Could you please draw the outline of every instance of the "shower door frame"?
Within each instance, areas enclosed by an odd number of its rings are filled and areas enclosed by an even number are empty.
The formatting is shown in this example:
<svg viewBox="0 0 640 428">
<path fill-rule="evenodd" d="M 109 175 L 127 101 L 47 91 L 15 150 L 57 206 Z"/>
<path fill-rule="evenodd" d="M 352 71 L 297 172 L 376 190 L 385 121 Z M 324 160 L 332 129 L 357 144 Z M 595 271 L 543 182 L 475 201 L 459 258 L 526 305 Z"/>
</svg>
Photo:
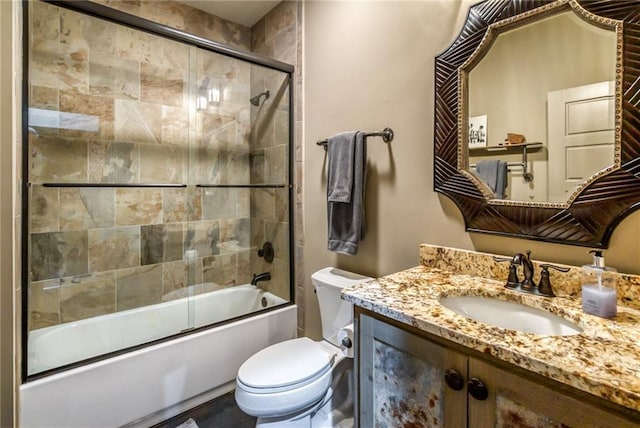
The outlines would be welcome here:
<svg viewBox="0 0 640 428">
<path fill-rule="evenodd" d="M 286 187 L 288 191 L 288 220 L 289 303 L 217 323 L 191 329 L 159 339 L 118 350 L 30 375 L 27 362 L 29 333 L 28 328 L 29 315 L 28 296 L 29 292 L 30 248 L 29 244 L 30 228 L 29 202 L 30 196 L 29 125 L 29 87 L 30 37 L 28 37 L 30 0 L 22 0 L 23 47 L 22 82 L 22 180 L 21 259 L 21 349 L 22 353 L 21 376 L 22 384 L 41 378 L 164 342 L 180 337 L 266 312 L 295 304 L 295 289 L 293 281 L 295 277 L 294 225 L 293 220 L 295 216 L 293 199 L 294 155 L 294 91 L 292 85 L 295 66 L 251 52 L 239 50 L 215 41 L 102 5 L 85 0 L 39 0 L 46 3 L 134 29 L 216 53 L 282 72 L 286 74 L 289 86 L 288 137 L 288 170 Z M 136 183 L 131 187 L 150 187 L 159 185 Z M 266 187 L 262 184 L 241 186 L 249 188 Z"/>
</svg>

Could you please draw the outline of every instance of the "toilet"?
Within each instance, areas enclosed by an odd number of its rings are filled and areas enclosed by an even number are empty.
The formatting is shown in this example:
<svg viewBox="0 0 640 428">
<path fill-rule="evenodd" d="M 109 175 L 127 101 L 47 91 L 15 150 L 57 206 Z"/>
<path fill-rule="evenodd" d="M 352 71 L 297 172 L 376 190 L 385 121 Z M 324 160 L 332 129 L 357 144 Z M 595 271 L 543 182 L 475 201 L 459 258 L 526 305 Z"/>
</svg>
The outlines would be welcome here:
<svg viewBox="0 0 640 428">
<path fill-rule="evenodd" d="M 336 427 L 345 428 L 353 426 L 353 360 L 344 355 L 337 338 L 339 330 L 353 322 L 353 308 L 351 304 L 341 299 L 340 292 L 342 288 L 369 280 L 370 278 L 331 267 L 327 267 L 314 273 L 311 277 L 319 301 L 323 340 L 317 342 L 305 337 L 288 340 L 268 347 L 255 354 L 242 364 L 236 378 L 235 398 L 238 406 L 247 414 L 257 417 L 257 428 L 325 428 Z"/>
</svg>

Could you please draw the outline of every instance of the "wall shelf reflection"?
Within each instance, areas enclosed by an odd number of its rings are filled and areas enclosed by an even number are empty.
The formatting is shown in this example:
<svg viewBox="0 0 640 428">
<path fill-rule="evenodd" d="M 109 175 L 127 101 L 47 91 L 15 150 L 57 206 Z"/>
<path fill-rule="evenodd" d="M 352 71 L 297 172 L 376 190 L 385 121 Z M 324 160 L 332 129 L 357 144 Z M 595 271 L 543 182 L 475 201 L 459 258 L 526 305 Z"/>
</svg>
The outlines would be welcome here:
<svg viewBox="0 0 640 428">
<path fill-rule="evenodd" d="M 506 167 L 517 167 L 522 168 L 523 179 L 527 182 L 533 181 L 533 175 L 528 170 L 528 153 L 531 149 L 535 150 L 543 148 L 543 142 L 530 142 L 532 143 L 513 144 L 470 149 L 470 151 L 478 152 L 480 151 L 489 152 L 502 151 L 513 152 L 517 149 L 522 151 L 522 162 L 508 162 Z M 469 168 L 475 168 L 477 164 L 470 164 Z"/>
<path fill-rule="evenodd" d="M 518 149 L 522 149 L 527 151 L 533 149 L 538 149 L 543 147 L 543 142 L 530 142 L 532 143 L 515 144 L 511 144 L 507 145 L 507 144 L 495 146 L 486 147 L 478 148 L 480 147 L 470 148 L 471 151 L 477 152 L 486 151 L 490 152 L 495 151 L 506 151 Z"/>
</svg>

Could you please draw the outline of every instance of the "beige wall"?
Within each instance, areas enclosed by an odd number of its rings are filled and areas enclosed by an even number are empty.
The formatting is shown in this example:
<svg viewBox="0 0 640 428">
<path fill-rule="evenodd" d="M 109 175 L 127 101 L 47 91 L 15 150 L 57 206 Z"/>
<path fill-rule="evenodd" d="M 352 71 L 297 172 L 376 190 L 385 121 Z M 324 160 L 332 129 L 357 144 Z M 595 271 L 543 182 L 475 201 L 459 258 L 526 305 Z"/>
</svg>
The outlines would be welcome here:
<svg viewBox="0 0 640 428">
<path fill-rule="evenodd" d="M 418 245 L 424 242 L 472 249 L 470 236 L 464 233 L 460 215 L 450 201 L 440 198 L 433 191 L 433 137 L 434 57 L 448 46 L 456 34 L 459 20 L 467 12 L 459 1 L 434 0 L 415 2 L 364 2 L 350 1 L 328 2 L 306 2 L 304 15 L 305 97 L 304 117 L 305 125 L 304 181 L 305 271 L 308 277 L 317 269 L 331 265 L 373 276 L 385 275 L 418 264 Z M 396 132 L 395 140 L 388 146 L 379 138 L 370 138 L 368 144 L 368 180 L 365 198 L 368 231 L 356 256 L 337 255 L 326 250 L 327 219 L 324 196 L 326 187 L 326 154 L 315 142 L 341 131 L 360 129 L 366 131 L 380 130 L 388 126 Z M 320 336 L 319 315 L 314 293 L 307 292 L 305 306 L 306 334 L 316 338 Z M 307 277 L 307 290 L 312 286 Z"/>
<path fill-rule="evenodd" d="M 319 268 L 330 265 L 370 275 L 380 276 L 418 264 L 418 244 L 426 243 L 505 254 L 532 249 L 534 258 L 556 262 L 580 265 L 590 261 L 586 248 L 544 243 L 465 232 L 463 218 L 453 203 L 433 191 L 433 79 L 434 57 L 453 41 L 462 25 L 470 2 L 424 0 L 412 2 L 361 2 L 353 1 L 305 3 L 304 52 L 305 70 L 304 143 L 305 265 L 307 291 L 311 289 L 310 274 Z M 325 152 L 315 145 L 315 141 L 345 130 L 379 130 L 387 126 L 393 127 L 397 138 L 387 147 L 379 138 L 370 139 L 368 144 L 369 178 L 366 196 L 368 232 L 357 256 L 340 256 L 326 250 L 326 161 Z M 640 273 L 640 212 L 636 212 L 622 222 L 612 236 L 610 248 L 605 254 L 608 264 L 628 273 Z M 306 292 L 305 313 L 306 333 L 315 339 L 321 335 L 318 308 L 314 293 Z"/>
<path fill-rule="evenodd" d="M 14 239 L 18 235 L 14 225 L 19 225 L 19 197 L 16 177 L 19 173 L 15 167 L 17 163 L 15 155 L 20 149 L 20 145 L 12 142 L 20 142 L 19 110 L 13 107 L 19 105 L 20 77 L 19 46 L 20 20 L 18 2 L 0 1 L 0 202 L 0 287 L 0 427 L 11 427 L 14 422 L 15 397 L 18 355 L 14 352 L 14 345 L 18 343 L 15 321 L 19 315 L 19 307 L 14 311 L 14 295 L 19 298 L 19 272 L 15 255 L 19 252 L 18 240 Z"/>
</svg>

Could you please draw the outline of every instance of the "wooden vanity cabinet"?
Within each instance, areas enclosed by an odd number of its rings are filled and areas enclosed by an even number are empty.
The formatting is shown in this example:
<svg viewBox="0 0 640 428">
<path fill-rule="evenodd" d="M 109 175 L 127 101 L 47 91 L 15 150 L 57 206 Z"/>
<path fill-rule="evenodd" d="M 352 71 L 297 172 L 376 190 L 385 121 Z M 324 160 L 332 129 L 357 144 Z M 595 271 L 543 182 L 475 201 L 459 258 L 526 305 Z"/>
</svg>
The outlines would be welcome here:
<svg viewBox="0 0 640 428">
<path fill-rule="evenodd" d="M 466 389 L 464 383 L 464 376 L 467 370 L 467 360 L 466 356 L 372 317 L 365 315 L 360 315 L 357 320 L 359 333 L 356 363 L 358 378 L 358 412 L 357 416 L 358 426 L 363 428 L 384 427 L 465 427 L 467 418 Z M 447 386 L 445 380 L 445 370 L 451 370 L 460 374 L 459 387 L 453 388 Z"/>
<path fill-rule="evenodd" d="M 509 427 L 573 427 L 577 428 L 596 427 L 609 428 L 640 427 L 640 420 L 631 420 L 576 396 L 536 381 L 536 375 L 527 376 L 497 365 L 464 350 L 431 340 L 426 335 L 411 332 L 394 322 L 359 309 L 357 313 L 358 339 L 356 359 L 358 392 L 356 425 L 362 428 L 385 427 L 447 427 L 460 428 Z"/>
</svg>

